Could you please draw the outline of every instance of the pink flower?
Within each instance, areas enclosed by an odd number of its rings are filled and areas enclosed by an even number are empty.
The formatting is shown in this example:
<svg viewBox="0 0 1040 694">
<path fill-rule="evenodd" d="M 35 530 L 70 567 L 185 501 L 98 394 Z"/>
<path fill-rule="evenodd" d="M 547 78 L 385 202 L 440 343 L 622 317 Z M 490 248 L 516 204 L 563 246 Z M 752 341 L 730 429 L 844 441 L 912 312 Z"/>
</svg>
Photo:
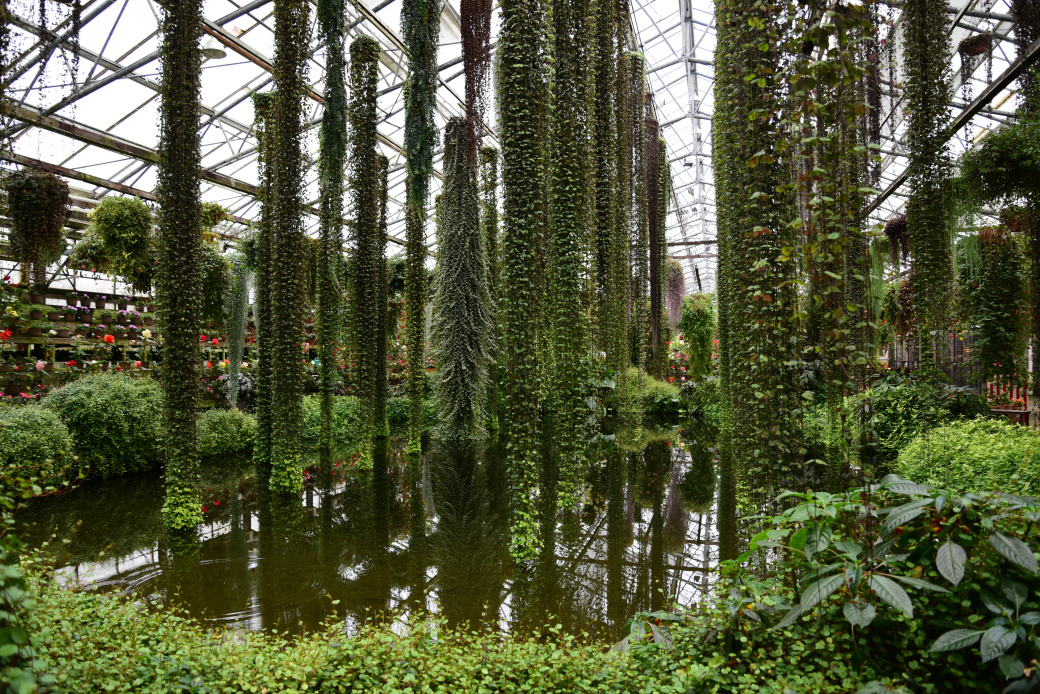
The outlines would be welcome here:
<svg viewBox="0 0 1040 694">
<path fill-rule="evenodd" d="M 36 363 L 35 367 L 37 371 L 42 371 L 45 369 L 46 363 L 41 360 Z"/>
<path fill-rule="evenodd" d="M 138 368 L 139 368 L 142 366 L 142 362 L 139 360 L 138 360 L 134 362 L 134 366 Z"/>
</svg>

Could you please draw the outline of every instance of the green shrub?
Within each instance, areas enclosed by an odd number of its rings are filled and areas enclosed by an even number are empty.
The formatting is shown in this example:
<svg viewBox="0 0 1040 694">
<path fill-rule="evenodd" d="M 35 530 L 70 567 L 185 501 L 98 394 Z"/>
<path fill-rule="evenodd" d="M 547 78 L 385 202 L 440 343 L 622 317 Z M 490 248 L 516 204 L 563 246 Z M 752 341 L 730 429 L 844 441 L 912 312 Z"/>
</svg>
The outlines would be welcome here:
<svg viewBox="0 0 1040 694">
<path fill-rule="evenodd" d="M 873 428 L 876 445 L 877 462 L 883 465 L 893 462 L 904 448 L 920 435 L 934 428 L 962 418 L 972 419 L 981 414 L 989 415 L 989 408 L 979 396 L 964 389 L 951 386 L 934 376 L 929 375 L 906 378 L 894 374 L 872 386 L 870 393 L 874 409 Z"/>
<path fill-rule="evenodd" d="M 407 396 L 390 397 L 387 403 L 387 417 L 391 437 L 402 437 L 407 435 L 409 420 L 409 400 Z M 423 408 L 424 421 L 423 430 L 430 431 L 436 423 L 436 402 L 434 398 L 430 397 L 423 400 Z"/>
<path fill-rule="evenodd" d="M 896 473 L 916 482 L 938 486 L 961 492 L 997 489 L 1019 494 L 1040 495 L 1040 431 L 1011 423 L 1002 419 L 961 420 L 935 429 L 911 442 L 900 454 L 895 465 Z M 1014 482 L 1010 479 L 1017 473 L 1020 478 Z"/>
<path fill-rule="evenodd" d="M 8 478 L 33 479 L 38 486 L 43 487 L 59 484 L 64 479 L 70 479 L 78 473 L 73 454 L 73 441 L 66 426 L 54 411 L 37 405 L 28 405 L 0 409 L 0 485 L 5 493 L 13 492 Z"/>
<path fill-rule="evenodd" d="M 718 380 L 716 376 L 711 376 L 695 381 L 688 381 L 683 384 L 680 390 L 680 399 L 686 410 L 688 418 L 683 427 L 684 434 L 693 439 L 707 446 L 714 446 L 717 437 L 720 424 L 721 412 L 718 393 Z"/>
<path fill-rule="evenodd" d="M 161 463 L 164 437 L 161 421 L 161 392 L 158 383 L 149 378 L 132 378 L 126 374 L 102 373 L 82 378 L 52 392 L 40 401 L 40 405 L 54 410 L 67 427 L 74 443 L 74 448 L 89 477 L 104 478 L 150 468 Z"/>
<path fill-rule="evenodd" d="M 237 409 L 220 409 L 214 408 L 206 411 L 199 418 L 199 448 L 201 457 L 231 457 L 239 455 L 247 455 L 251 453 L 256 429 L 256 421 L 254 416 Z"/>
<path fill-rule="evenodd" d="M 344 450 L 352 448 L 360 442 L 360 408 L 358 398 L 351 396 L 333 397 L 333 444 Z M 304 398 L 303 416 L 304 424 L 303 438 L 305 450 L 317 451 L 320 429 L 320 399 L 318 395 L 309 395 Z"/>
</svg>

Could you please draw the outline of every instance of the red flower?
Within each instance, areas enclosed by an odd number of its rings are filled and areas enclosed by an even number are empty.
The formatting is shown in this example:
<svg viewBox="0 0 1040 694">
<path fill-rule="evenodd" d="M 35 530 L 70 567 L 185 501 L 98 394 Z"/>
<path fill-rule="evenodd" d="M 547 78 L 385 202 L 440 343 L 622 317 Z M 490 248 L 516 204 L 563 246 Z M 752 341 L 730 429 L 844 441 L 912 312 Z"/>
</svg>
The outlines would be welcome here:
<svg viewBox="0 0 1040 694">
<path fill-rule="evenodd" d="M 70 367 L 78 365 L 76 364 L 78 363 L 74 360 L 69 360 L 66 365 Z"/>
<path fill-rule="evenodd" d="M 212 368 L 212 365 L 210 361 L 206 361 L 205 364 L 206 368 L 208 369 Z"/>
<path fill-rule="evenodd" d="M 219 340 L 217 338 L 213 338 L 211 344 L 215 346 L 219 344 Z"/>
<path fill-rule="evenodd" d="M 142 366 L 142 362 L 138 360 L 134 362 L 134 366 L 138 368 L 139 368 Z"/>
<path fill-rule="evenodd" d="M 0 341 L 6 341 L 11 338 L 13 332 L 9 329 L 0 332 Z"/>
<path fill-rule="evenodd" d="M 200 342 L 205 342 L 207 338 L 206 337 L 205 335 L 200 335 Z"/>
<path fill-rule="evenodd" d="M 203 513 L 207 512 L 207 506 L 205 505 L 202 506 L 202 511 Z"/>
<path fill-rule="evenodd" d="M 103 339 L 105 343 L 109 344 L 113 344 L 115 342 L 115 338 L 113 335 L 109 334 L 105 335 Z"/>
<path fill-rule="evenodd" d="M 213 503 L 216 507 L 217 506 L 220 504 L 220 501 L 218 500 L 214 500 Z"/>
</svg>

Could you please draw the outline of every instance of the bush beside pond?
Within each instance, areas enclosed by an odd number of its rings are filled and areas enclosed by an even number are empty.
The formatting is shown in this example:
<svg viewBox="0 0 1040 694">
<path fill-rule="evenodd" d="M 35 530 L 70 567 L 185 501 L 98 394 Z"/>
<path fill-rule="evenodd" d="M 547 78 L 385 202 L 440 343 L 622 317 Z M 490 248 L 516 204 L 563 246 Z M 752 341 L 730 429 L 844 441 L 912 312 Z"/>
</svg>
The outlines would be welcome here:
<svg viewBox="0 0 1040 694">
<path fill-rule="evenodd" d="M 203 458 L 222 457 L 233 457 L 251 454 L 256 430 L 256 421 L 255 416 L 237 409 L 213 409 L 205 410 L 200 416 L 198 425 L 200 454 Z"/>
<path fill-rule="evenodd" d="M 89 478 L 103 478 L 147 469 L 161 463 L 164 437 L 161 422 L 162 395 L 158 383 L 150 378 L 132 378 L 125 374 L 101 373 L 82 378 L 52 392 L 40 401 L 40 405 L 56 412 L 68 429 L 74 443 L 74 448 Z"/>
<path fill-rule="evenodd" d="M 37 405 L 26 405 L 0 409 L 0 485 L 8 494 L 12 491 L 8 478 L 15 477 L 28 479 L 34 477 L 36 485 L 43 487 L 55 485 L 75 477 L 78 471 L 73 450 L 73 441 L 66 426 L 54 411 Z"/>
<path fill-rule="evenodd" d="M 959 492 L 998 489 L 1014 493 L 1040 496 L 1040 431 L 1000 419 L 960 420 L 937 428 L 912 441 L 899 455 L 894 469 L 901 475 L 916 482 L 946 487 Z M 1012 477 L 1017 474 L 1019 478 L 1012 482 Z"/>
</svg>

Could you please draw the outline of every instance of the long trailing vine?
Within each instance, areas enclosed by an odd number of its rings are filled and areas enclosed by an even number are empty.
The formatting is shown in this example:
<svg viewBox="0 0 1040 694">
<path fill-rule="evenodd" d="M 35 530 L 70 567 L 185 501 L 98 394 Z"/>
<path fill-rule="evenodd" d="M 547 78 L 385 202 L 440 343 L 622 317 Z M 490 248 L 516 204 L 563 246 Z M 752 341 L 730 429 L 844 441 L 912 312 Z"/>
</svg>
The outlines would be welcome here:
<svg viewBox="0 0 1040 694">
<path fill-rule="evenodd" d="M 587 379 L 586 356 L 587 326 L 581 298 L 582 279 L 585 269 L 585 229 L 589 223 L 586 196 L 592 174 L 585 151 L 583 134 L 593 125 L 587 97 L 591 75 L 591 37 L 594 17 L 591 0 L 561 0 L 553 5 L 555 70 L 554 68 L 553 152 L 551 170 L 551 193 L 552 219 L 549 241 L 549 254 L 553 259 L 552 293 L 554 297 L 553 305 L 555 374 L 551 381 L 555 394 L 555 439 L 559 462 L 558 498 L 563 510 L 576 506 L 585 467 L 584 424 L 588 410 L 585 400 Z"/>
<path fill-rule="evenodd" d="M 375 317 L 373 378 L 373 437 L 384 438 L 389 437 L 389 428 L 387 418 L 388 385 L 387 374 L 387 360 L 390 335 L 389 298 L 389 270 L 386 257 L 388 213 L 388 192 L 389 160 L 380 153 L 376 159 L 376 168 L 378 179 L 378 223 L 375 241 L 376 280 L 374 289 Z"/>
<path fill-rule="evenodd" d="M 511 552 L 517 557 L 529 557 L 536 548 L 539 456 L 540 369 L 538 363 L 541 285 L 538 261 L 546 228 L 547 156 L 547 127 L 549 123 L 549 21 L 546 5 L 538 0 L 504 0 L 498 48 L 498 108 L 503 160 L 503 295 L 509 297 L 504 310 L 505 394 L 507 449 L 513 512 Z"/>
<path fill-rule="evenodd" d="M 618 180 L 617 163 L 617 114 L 618 110 L 616 44 L 617 4 L 607 0 L 596 4 L 595 17 L 594 61 L 595 65 L 595 211 L 596 215 L 594 231 L 596 297 L 595 308 L 598 348 L 607 354 L 608 364 L 619 366 L 610 360 L 616 358 L 615 351 L 621 337 L 618 333 L 618 322 L 624 317 L 611 311 L 616 302 L 612 297 L 614 286 L 611 282 L 613 249 L 616 225 Z"/>
<path fill-rule="evenodd" d="M 339 345 L 339 321 L 342 291 L 336 269 L 342 250 L 343 182 L 346 148 L 347 97 L 345 87 L 345 62 L 344 47 L 345 0 L 320 0 L 317 9 L 319 36 L 326 46 L 326 65 L 323 118 L 321 128 L 321 150 L 318 162 L 318 175 L 320 196 L 319 243 L 317 275 L 317 331 L 319 346 L 320 431 L 319 438 L 319 466 L 323 476 L 331 470 L 333 442 L 332 399 L 338 376 L 336 369 L 336 355 Z"/>
<path fill-rule="evenodd" d="M 484 407 L 486 426 L 490 433 L 499 430 L 499 414 L 500 404 L 499 395 L 500 323 L 499 299 L 501 280 L 501 269 L 498 232 L 499 222 L 497 193 L 499 152 L 495 147 L 485 146 L 481 148 L 479 181 L 481 200 L 480 222 L 485 246 L 486 264 L 488 273 L 487 284 L 490 303 L 489 309 L 492 322 L 492 331 L 488 345 L 488 378 L 486 403 Z"/>
<path fill-rule="evenodd" d="M 656 175 L 654 176 L 655 194 L 653 208 L 655 215 L 651 224 L 651 242 L 649 279 L 650 287 L 651 332 L 653 344 L 653 359 L 649 373 L 658 378 L 663 378 L 667 365 L 667 345 L 669 334 L 665 300 L 666 264 L 667 258 L 666 227 L 668 203 L 671 192 L 671 178 L 666 141 L 657 135 L 658 129 L 654 128 L 654 149 L 657 155 L 649 161 L 653 162 Z"/>
<path fill-rule="evenodd" d="M 198 337 L 202 312 L 200 166 L 201 158 L 200 141 L 201 55 L 198 49 L 202 18 L 202 0 L 187 0 L 169 5 L 162 19 L 160 52 L 161 80 L 159 165 L 157 193 L 159 204 L 159 321 L 164 341 L 162 372 L 165 476 L 166 494 L 162 514 L 166 527 L 179 532 L 191 530 L 202 521 L 199 481 L 199 460 L 197 426 L 198 377 L 202 358 Z"/>
<path fill-rule="evenodd" d="M 949 122 L 952 93 L 949 59 L 951 53 L 944 0 L 907 0 L 903 7 L 905 34 L 903 60 L 908 132 L 907 142 L 909 191 L 907 203 L 907 221 L 912 250 L 911 267 L 914 279 L 914 302 L 920 324 L 918 332 L 922 363 L 940 356 L 950 321 L 950 286 L 953 276 L 949 223 L 950 188 L 948 181 L 951 171 L 946 129 Z"/>
<path fill-rule="evenodd" d="M 230 408 L 236 408 L 240 383 L 240 375 L 244 349 L 244 343 L 249 302 L 249 290 L 252 274 L 246 264 L 244 256 L 237 252 L 231 259 L 232 271 L 229 283 L 229 294 L 226 298 L 224 307 L 226 314 L 224 318 L 225 332 L 228 342 L 228 373 L 226 394 Z"/>
<path fill-rule="evenodd" d="M 254 243 L 254 275 L 258 280 L 255 285 L 254 312 L 256 351 L 255 362 L 255 401 L 257 425 L 253 449 L 254 462 L 261 484 L 267 485 L 271 467 L 273 388 L 272 365 L 272 307 L 270 285 L 267 280 L 272 272 L 272 248 L 275 204 L 273 174 L 273 114 L 274 92 L 257 92 L 252 95 L 257 146 L 258 178 L 258 198 L 261 204 Z"/>
<path fill-rule="evenodd" d="M 467 159 L 470 167 L 475 173 L 479 165 L 478 156 L 480 151 L 483 127 L 483 120 L 486 109 L 491 57 L 490 36 L 493 0 L 461 0 L 459 11 L 461 22 L 462 46 L 465 80 L 466 124 L 467 137 L 466 144 Z"/>
<path fill-rule="evenodd" d="M 406 234 L 406 283 L 405 287 L 406 343 L 408 359 L 409 429 L 408 450 L 415 453 L 420 449 L 423 424 L 423 400 L 425 388 L 425 310 L 427 298 L 426 245 L 425 240 L 426 210 L 433 167 L 433 154 L 437 140 L 434 116 L 438 75 L 437 56 L 441 9 L 441 0 L 403 0 L 401 22 L 403 37 L 410 64 L 410 70 L 404 90 L 405 112 L 404 148 L 407 174 L 405 214 Z"/>
<path fill-rule="evenodd" d="M 354 259 L 350 281 L 353 300 L 352 341 L 355 352 L 355 381 L 361 405 L 361 423 L 364 441 L 372 436 L 374 423 L 376 344 L 378 313 L 376 290 L 379 268 L 379 181 L 377 173 L 377 96 L 379 45 L 372 37 L 360 36 L 353 41 L 350 48 L 350 94 L 349 122 L 350 128 L 348 170 L 351 205 L 350 209 L 354 224 L 352 244 Z"/>
<path fill-rule="evenodd" d="M 273 195 L 275 199 L 271 263 L 268 279 L 271 285 L 272 315 L 270 336 L 272 343 L 272 439 L 270 487 L 273 492 L 288 495 L 302 490 L 302 396 L 303 374 L 300 346 L 303 342 L 302 221 L 304 164 L 301 151 L 303 135 L 303 95 L 307 87 L 306 74 L 309 40 L 309 3 L 305 0 L 276 0 L 274 7 L 275 25 L 274 115 L 270 136 L 273 140 Z"/>
<path fill-rule="evenodd" d="M 444 182 L 441 200 L 441 218 L 434 296 L 433 331 L 433 352 L 437 373 L 435 388 L 438 406 L 438 436 L 451 440 L 478 438 L 484 434 L 482 410 L 487 380 L 488 344 L 494 325 L 488 286 L 486 250 L 480 227 L 478 193 L 475 178 L 468 161 L 466 121 L 454 117 L 446 123 L 443 166 Z"/>
</svg>

